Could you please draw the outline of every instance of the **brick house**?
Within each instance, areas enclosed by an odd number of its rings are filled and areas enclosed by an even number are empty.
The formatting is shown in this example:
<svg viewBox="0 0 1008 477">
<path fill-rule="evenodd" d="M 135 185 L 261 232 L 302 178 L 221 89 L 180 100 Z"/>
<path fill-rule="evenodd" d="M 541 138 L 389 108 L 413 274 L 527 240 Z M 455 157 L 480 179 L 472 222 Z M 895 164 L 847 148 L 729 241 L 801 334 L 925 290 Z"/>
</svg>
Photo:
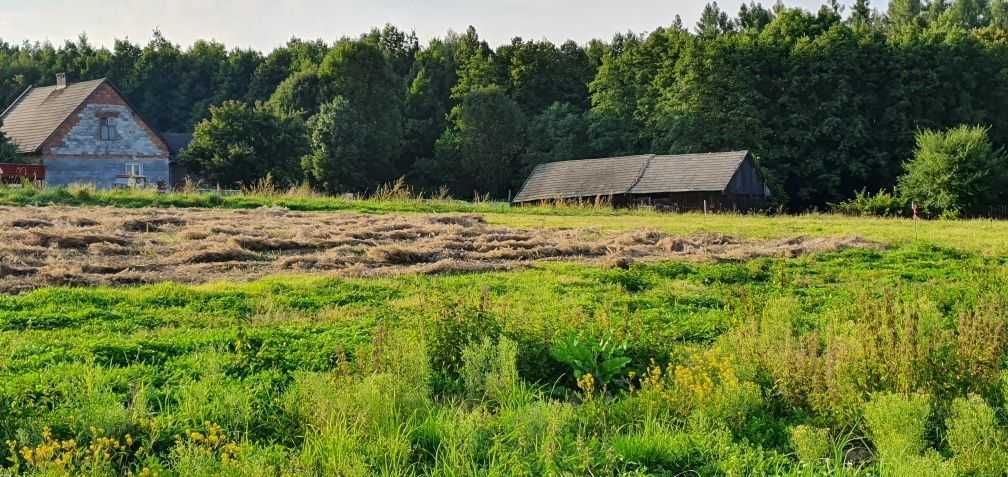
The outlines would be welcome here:
<svg viewBox="0 0 1008 477">
<path fill-rule="evenodd" d="M 147 123 L 107 79 L 67 84 L 65 75 L 57 75 L 56 85 L 47 87 L 30 87 L 2 112 L 3 131 L 18 147 L 21 153 L 45 166 L 48 185 L 63 186 L 74 183 L 91 184 L 103 189 L 132 186 L 166 186 L 170 184 L 170 149 L 164 138 Z"/>
</svg>

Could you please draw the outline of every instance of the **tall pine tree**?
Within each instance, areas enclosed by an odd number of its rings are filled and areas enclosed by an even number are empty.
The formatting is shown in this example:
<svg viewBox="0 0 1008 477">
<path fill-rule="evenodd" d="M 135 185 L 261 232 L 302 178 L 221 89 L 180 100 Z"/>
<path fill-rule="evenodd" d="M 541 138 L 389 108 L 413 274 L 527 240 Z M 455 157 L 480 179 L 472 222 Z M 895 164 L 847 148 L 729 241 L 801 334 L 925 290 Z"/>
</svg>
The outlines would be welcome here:
<svg viewBox="0 0 1008 477">
<path fill-rule="evenodd" d="M 888 12 L 887 16 L 889 21 L 893 24 L 900 25 L 917 22 L 920 17 L 922 9 L 922 5 L 920 0 L 891 0 L 889 4 Z"/>
</svg>

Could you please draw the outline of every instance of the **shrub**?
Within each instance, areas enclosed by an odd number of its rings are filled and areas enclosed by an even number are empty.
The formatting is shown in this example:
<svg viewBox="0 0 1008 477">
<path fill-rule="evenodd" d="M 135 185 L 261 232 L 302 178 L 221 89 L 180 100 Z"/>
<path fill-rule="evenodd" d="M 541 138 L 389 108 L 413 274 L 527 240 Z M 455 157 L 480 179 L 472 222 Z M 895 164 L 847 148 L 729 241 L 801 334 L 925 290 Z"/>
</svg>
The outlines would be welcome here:
<svg viewBox="0 0 1008 477">
<path fill-rule="evenodd" d="M 427 338 L 430 366 L 434 374 L 434 386 L 437 391 L 457 391 L 462 384 L 460 372 L 463 366 L 463 350 L 468 346 L 479 343 L 486 339 L 496 340 L 501 335 L 497 317 L 489 309 L 484 298 L 483 303 L 477 307 L 461 304 L 446 306 L 432 317 L 433 321 L 428 327 Z"/>
<path fill-rule="evenodd" d="M 924 130 L 917 134 L 914 158 L 904 165 L 905 173 L 899 180 L 899 193 L 906 201 L 915 202 L 923 213 L 933 216 L 953 217 L 965 214 L 971 216 L 982 215 L 988 212 L 990 207 L 1005 199 L 1004 187 L 1008 178 L 1008 163 L 1003 152 L 994 148 L 988 138 L 988 128 L 961 126 L 946 131 Z"/>
<path fill-rule="evenodd" d="M 995 476 L 1004 475 L 1004 470 L 1008 468 L 1008 436 L 998 425 L 995 411 L 982 398 L 972 395 L 967 398 L 960 398 L 953 401 L 951 415 L 946 422 L 948 430 L 947 437 L 950 448 L 954 455 L 954 461 L 959 471 L 970 475 L 981 476 Z"/>
<path fill-rule="evenodd" d="M 461 376 L 464 383 L 467 397 L 477 402 L 486 400 L 499 406 L 514 406 L 531 400 L 531 396 L 521 385 L 517 369 L 518 346 L 514 341 L 504 338 L 495 344 L 488 338 L 484 338 L 482 342 L 469 345 L 463 350 Z"/>
<path fill-rule="evenodd" d="M 921 455 L 927 447 L 926 435 L 928 430 L 928 420 L 931 413 L 930 398 L 926 395 L 915 394 L 911 395 L 887 393 L 874 395 L 864 408 L 864 416 L 866 424 L 883 462 L 898 462 L 907 458 Z"/>
<path fill-rule="evenodd" d="M 815 464 L 829 456 L 832 451 L 832 444 L 830 441 L 828 430 L 802 425 L 794 427 L 791 431 L 791 442 L 800 463 Z"/>
<path fill-rule="evenodd" d="M 747 418 L 762 406 L 763 402 L 759 387 L 753 383 L 740 378 L 733 363 L 724 356 L 712 351 L 707 351 L 693 354 L 682 364 L 669 364 L 665 369 L 653 365 L 641 379 L 640 393 L 642 412 L 647 416 L 661 416 L 682 419 L 699 416 L 713 420 L 732 430 L 740 430 Z"/>
<path fill-rule="evenodd" d="M 905 215 L 909 207 L 905 198 L 895 193 L 883 190 L 873 195 L 862 189 L 852 198 L 833 205 L 833 211 L 840 214 L 854 216 L 897 217 Z"/>
</svg>

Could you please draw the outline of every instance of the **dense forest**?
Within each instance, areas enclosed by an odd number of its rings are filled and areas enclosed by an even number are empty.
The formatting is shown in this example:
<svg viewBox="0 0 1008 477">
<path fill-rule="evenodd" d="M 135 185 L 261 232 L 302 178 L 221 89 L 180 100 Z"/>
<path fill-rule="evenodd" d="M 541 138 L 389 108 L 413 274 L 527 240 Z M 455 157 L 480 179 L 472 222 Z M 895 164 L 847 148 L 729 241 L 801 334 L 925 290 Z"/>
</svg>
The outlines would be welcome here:
<svg viewBox="0 0 1008 477">
<path fill-rule="evenodd" d="M 306 181 L 328 192 L 365 192 L 400 176 L 426 191 L 444 190 L 460 198 L 479 193 L 503 198 L 518 188 L 530 168 L 541 162 L 635 153 L 673 153 L 749 149 L 754 152 L 780 205 L 792 210 L 819 208 L 856 194 L 893 188 L 913 150 L 915 133 L 925 128 L 944 129 L 964 124 L 985 126 L 996 148 L 1008 144 L 1008 4 L 1005 0 L 893 0 L 882 13 L 863 0 L 845 8 L 834 1 L 815 12 L 782 6 L 745 5 L 733 15 L 709 3 L 696 25 L 686 26 L 678 17 L 668 26 L 646 34 L 630 32 L 583 44 L 521 39 L 493 48 L 473 28 L 422 43 L 414 35 L 390 26 L 336 42 L 295 40 L 267 54 L 201 40 L 184 49 L 157 32 L 146 46 L 118 40 L 112 49 L 92 47 L 85 36 L 58 47 L 47 43 L 0 44 L 0 102 L 8 104 L 29 85 L 50 85 L 56 72 L 67 72 L 73 81 L 109 77 L 159 131 L 196 132 L 187 156 L 191 169 L 208 181 L 224 184 L 248 183 L 269 175 L 275 181 L 294 184 Z"/>
</svg>

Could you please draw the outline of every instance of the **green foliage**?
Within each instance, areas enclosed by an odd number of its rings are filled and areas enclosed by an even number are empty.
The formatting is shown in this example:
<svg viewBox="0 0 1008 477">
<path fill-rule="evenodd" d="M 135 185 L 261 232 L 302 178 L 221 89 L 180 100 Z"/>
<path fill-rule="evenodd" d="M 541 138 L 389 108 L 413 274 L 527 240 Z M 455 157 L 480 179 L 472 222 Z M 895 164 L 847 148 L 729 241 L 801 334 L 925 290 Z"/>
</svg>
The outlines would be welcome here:
<svg viewBox="0 0 1008 477">
<path fill-rule="evenodd" d="M 745 280 L 732 263 L 644 264 L 631 270 L 647 287 L 614 286 L 612 271 L 591 265 L 551 263 L 511 272 L 357 279 L 283 277 L 249 283 L 190 286 L 166 284 L 126 288 L 50 289 L 0 298 L 0 346 L 7 350 L 0 375 L 0 440 L 15 440 L 16 459 L 3 447 L 4 470 L 17 475 L 39 473 L 67 453 L 47 451 L 72 439 L 77 446 L 65 475 L 100 469 L 108 475 L 140 474 L 144 468 L 166 475 L 380 475 L 653 475 L 691 473 L 706 475 L 997 475 L 1006 429 L 1000 418 L 1008 344 L 1004 303 L 1005 278 L 1001 258 L 919 246 L 758 261 L 741 268 L 759 270 L 765 278 Z M 608 375 L 620 385 L 575 401 L 563 386 L 576 366 L 602 384 Z M 843 461 L 864 450 L 866 433 L 881 458 L 850 467 Z M 109 446 L 118 443 L 107 459 L 90 460 L 89 446 Z M 714 276 L 733 276 L 742 281 L 707 281 Z"/>
<path fill-rule="evenodd" d="M 10 140 L 3 131 L 0 131 L 0 163 L 18 163 L 23 162 L 23 158 L 19 153 L 17 146 L 12 142 Z M 0 118 L 0 129 L 3 125 L 3 122 Z"/>
<path fill-rule="evenodd" d="M 499 337 L 500 327 L 495 315 L 484 305 L 474 307 L 461 305 L 451 308 L 451 312 L 435 316 L 429 328 L 428 347 L 436 388 L 448 390 L 457 389 L 459 385 L 466 385 L 462 371 L 466 368 L 465 350 L 482 343 L 491 343 Z M 472 375 L 473 357 L 469 364 L 469 374 Z"/>
<path fill-rule="evenodd" d="M 888 6 L 888 20 L 897 25 L 902 25 L 918 21 L 920 15 L 922 10 L 922 4 L 921 0 L 891 0 Z"/>
<path fill-rule="evenodd" d="M 8 104 L 29 86 L 50 85 L 53 74 L 66 70 L 73 81 L 109 77 L 158 131 L 187 131 L 208 118 L 211 108 L 227 101 L 266 102 L 273 113 L 308 120 L 339 96 L 350 103 L 376 170 L 335 181 L 319 177 L 314 184 L 344 191 L 368 191 L 393 178 L 404 177 L 413 186 L 428 193 L 446 190 L 468 199 L 475 191 L 501 200 L 520 185 L 533 165 L 554 160 L 632 154 L 702 152 L 743 149 L 753 150 L 778 204 L 791 212 L 821 209 L 849 199 L 858 191 L 894 190 L 913 150 L 915 129 L 943 130 L 961 124 L 984 124 L 995 149 L 1008 143 L 1008 118 L 997 113 L 1008 108 L 1008 91 L 999 77 L 1008 66 L 1005 1 L 999 0 L 893 0 L 886 5 L 857 0 L 845 20 L 839 2 L 829 1 L 816 11 L 748 2 L 733 17 L 714 2 L 704 8 L 693 33 L 678 18 L 648 34 L 629 32 L 583 45 L 521 39 L 492 48 L 473 28 L 420 44 L 415 36 L 389 25 L 334 42 L 293 40 L 265 55 L 204 40 L 183 49 L 156 32 L 145 46 L 118 40 L 112 49 L 95 47 L 84 37 L 64 45 L 0 43 L 0 104 Z M 247 153 L 245 146 L 215 154 L 238 157 Z M 290 173 L 299 181 L 311 173 L 294 165 Z M 969 215 L 1003 213 L 1000 208 L 961 212 Z M 288 169 L 284 154 L 271 169 Z M 325 136 L 330 150 L 339 141 Z M 264 168 L 251 168 L 248 175 L 262 173 Z M 265 176 L 241 178 L 251 183 Z"/>
<path fill-rule="evenodd" d="M 899 195 L 884 190 L 872 195 L 863 189 L 852 198 L 833 205 L 834 212 L 845 215 L 854 216 L 895 217 L 906 216 L 909 208 L 907 200 Z"/>
<path fill-rule="evenodd" d="M 476 402 L 483 402 L 502 407 L 516 407 L 532 400 L 530 393 L 523 388 L 517 367 L 519 349 L 517 343 L 507 338 L 502 338 L 495 344 L 488 338 L 484 338 L 482 342 L 471 344 L 462 350 L 463 365 L 460 372 L 467 397 Z"/>
<path fill-rule="evenodd" d="M 1004 29 L 1008 28 L 1008 1 L 1002 0 L 991 0 L 990 5 L 990 22 L 991 26 L 1001 29 Z"/>
<path fill-rule="evenodd" d="M 210 117 L 197 125 L 192 141 L 185 151 L 184 162 L 197 174 L 214 183 L 230 186 L 236 184 L 250 184 L 268 176 L 281 183 L 290 185 L 300 182 L 302 177 L 298 161 L 305 151 L 303 123 L 291 117 L 282 117 L 260 104 L 254 106 L 232 101 L 210 108 Z"/>
<path fill-rule="evenodd" d="M 967 28 L 976 28 L 983 27 L 990 24 L 992 15 L 992 8 L 990 0 L 954 0 L 945 14 L 946 19 Z"/>
<path fill-rule="evenodd" d="M 389 157 L 375 152 L 383 149 L 388 152 L 389 148 L 378 143 L 384 139 L 367 126 L 368 123 L 351 103 L 342 97 L 337 97 L 332 101 L 323 105 L 320 112 L 308 122 L 310 152 L 302 161 L 303 166 L 314 183 L 327 192 L 333 193 L 361 191 L 376 187 L 383 182 L 389 172 Z"/>
<path fill-rule="evenodd" d="M 733 31 L 735 27 L 734 23 L 730 18 L 727 12 L 721 10 L 716 1 L 706 5 L 702 11 L 696 27 L 697 34 L 701 37 L 714 37 L 728 33 Z"/>
<path fill-rule="evenodd" d="M 900 179 L 899 192 L 906 200 L 916 203 L 924 213 L 936 216 L 982 215 L 988 213 L 991 207 L 1002 204 L 1005 197 L 1004 188 L 1008 181 L 1008 161 L 1002 151 L 995 150 L 988 138 L 988 128 L 962 126 L 946 131 L 923 130 L 917 134 L 917 146 L 913 160 L 906 162 L 905 173 Z"/>
<path fill-rule="evenodd" d="M 801 425 L 794 427 L 791 431 L 791 443 L 800 462 L 809 465 L 816 465 L 821 463 L 830 456 L 834 449 L 827 429 L 817 428 L 805 425 Z"/>
<path fill-rule="evenodd" d="M 981 398 L 975 395 L 964 398 L 958 398 L 953 401 L 950 416 L 946 424 L 948 430 L 947 438 L 953 454 L 953 460 L 964 474 L 981 476 L 995 476 L 1001 474 L 1008 466 L 1008 435 L 999 425 L 996 411 Z"/>
<path fill-rule="evenodd" d="M 461 103 L 450 112 L 450 124 L 436 144 L 436 161 L 453 172 L 453 191 L 458 196 L 468 197 L 477 194 L 489 194 L 493 197 L 505 197 L 512 180 L 512 171 L 523 148 L 524 126 L 524 116 L 517 104 L 498 86 L 490 86 L 468 92 L 461 97 Z"/>
<path fill-rule="evenodd" d="M 877 394 L 865 405 L 864 414 L 865 421 L 874 443 L 883 462 L 899 462 L 921 454 L 929 447 L 926 438 L 931 410 L 930 399 L 925 395 Z"/>
<path fill-rule="evenodd" d="M 578 337 L 573 335 L 558 340 L 551 348 L 550 353 L 553 358 L 571 368 L 574 377 L 580 383 L 584 377 L 590 375 L 594 383 L 604 388 L 623 376 L 625 368 L 631 363 L 631 359 L 625 356 L 626 350 L 626 344 L 619 344 L 608 338 L 599 340 L 588 337 Z"/>
<path fill-rule="evenodd" d="M 281 82 L 271 95 L 268 104 L 273 110 L 281 114 L 290 116 L 297 115 L 304 117 L 310 117 L 317 113 L 323 102 L 321 92 L 321 81 L 315 67 L 301 71 L 295 72 Z"/>
<path fill-rule="evenodd" d="M 591 155 L 588 149 L 589 142 L 588 121 L 583 111 L 567 103 L 554 103 L 530 121 L 527 131 L 528 143 L 520 160 L 523 172 L 522 176 L 527 176 L 536 165 L 551 162 L 584 158 Z"/>
</svg>

